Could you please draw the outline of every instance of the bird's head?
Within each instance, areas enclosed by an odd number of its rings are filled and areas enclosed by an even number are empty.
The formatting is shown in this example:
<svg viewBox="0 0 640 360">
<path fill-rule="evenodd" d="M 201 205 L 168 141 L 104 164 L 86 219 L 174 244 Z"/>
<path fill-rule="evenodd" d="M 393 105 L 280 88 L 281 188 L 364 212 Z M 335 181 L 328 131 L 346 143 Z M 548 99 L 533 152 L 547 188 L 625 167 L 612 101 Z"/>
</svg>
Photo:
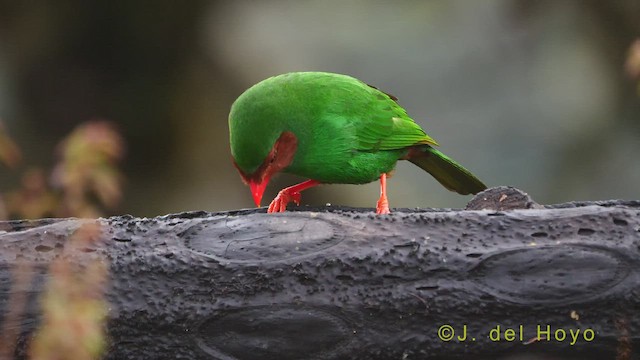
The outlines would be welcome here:
<svg viewBox="0 0 640 360">
<path fill-rule="evenodd" d="M 255 204 L 259 207 L 264 192 L 272 176 L 286 168 L 292 163 L 298 146 L 298 140 L 287 124 L 293 122 L 292 117 L 300 116 L 300 109 L 294 107 L 289 100 L 292 95 L 286 92 L 288 87 L 279 85 L 283 81 L 287 82 L 288 76 L 279 76 L 264 80 L 248 89 L 235 100 L 230 109 L 229 118 L 230 146 L 234 165 L 238 170 L 245 184 L 249 185 Z"/>
<path fill-rule="evenodd" d="M 248 140 L 253 140 L 243 146 L 232 140 L 231 145 L 231 149 L 234 165 L 239 172 L 244 183 L 249 186 L 256 206 L 259 207 L 265 190 L 272 176 L 286 168 L 292 163 L 297 147 L 297 137 L 291 132 L 285 131 L 270 145 L 264 146 L 260 146 L 260 134 L 255 134 L 255 138 Z"/>
</svg>

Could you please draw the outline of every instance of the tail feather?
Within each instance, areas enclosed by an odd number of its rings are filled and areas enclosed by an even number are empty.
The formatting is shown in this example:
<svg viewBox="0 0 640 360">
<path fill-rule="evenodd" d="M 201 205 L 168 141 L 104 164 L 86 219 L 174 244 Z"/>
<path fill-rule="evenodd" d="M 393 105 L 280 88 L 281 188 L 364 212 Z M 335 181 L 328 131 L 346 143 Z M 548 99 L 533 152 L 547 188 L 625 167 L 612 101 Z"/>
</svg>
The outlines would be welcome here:
<svg viewBox="0 0 640 360">
<path fill-rule="evenodd" d="M 408 160 L 429 173 L 445 187 L 462 195 L 475 194 L 488 188 L 482 182 L 469 171 L 441 152 L 432 147 L 428 147 L 420 149 L 414 148 L 415 150 L 411 152 Z"/>
</svg>

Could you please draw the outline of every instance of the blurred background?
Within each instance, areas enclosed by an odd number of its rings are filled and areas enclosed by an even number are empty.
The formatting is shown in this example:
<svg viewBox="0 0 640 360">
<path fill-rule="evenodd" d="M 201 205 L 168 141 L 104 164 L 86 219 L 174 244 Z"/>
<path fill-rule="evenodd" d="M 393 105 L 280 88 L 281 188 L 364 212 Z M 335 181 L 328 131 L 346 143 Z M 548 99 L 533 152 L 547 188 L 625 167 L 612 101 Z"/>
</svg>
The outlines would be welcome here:
<svg viewBox="0 0 640 360">
<path fill-rule="evenodd" d="M 640 70 L 640 0 L 526 0 L 358 1 L 330 0 L 137 2 L 133 1 L 6 1 L 0 1 L 0 120 L 3 124 L 5 161 L 0 166 L 0 190 L 6 203 L 27 201 L 35 191 L 51 192 L 52 203 L 84 186 L 100 204 L 97 213 L 153 216 L 189 210 L 220 211 L 254 206 L 248 188 L 243 185 L 230 160 L 227 117 L 231 103 L 245 89 L 266 77 L 291 71 L 318 70 L 349 74 L 398 97 L 401 105 L 441 145 L 440 149 L 468 168 L 490 186 L 511 185 L 524 190 L 540 203 L 622 198 L 640 200 L 640 97 L 638 84 Z M 388 185 L 391 207 L 462 207 L 470 199 L 448 191 L 413 164 L 401 162 Z M 302 203 L 373 207 L 378 197 L 378 183 L 366 185 L 329 185 L 305 191 Z M 282 175 L 266 190 L 265 204 L 282 188 L 301 179 Z M 41 216 L 48 214 L 47 206 L 30 214 Z M 87 171 L 101 175 L 79 180 Z M 98 150 L 92 147 L 95 139 L 104 142 Z M 77 166 L 81 156 L 92 158 Z M 52 215 L 79 214 L 51 211 Z M 27 217 L 24 211 L 13 217 Z"/>
</svg>

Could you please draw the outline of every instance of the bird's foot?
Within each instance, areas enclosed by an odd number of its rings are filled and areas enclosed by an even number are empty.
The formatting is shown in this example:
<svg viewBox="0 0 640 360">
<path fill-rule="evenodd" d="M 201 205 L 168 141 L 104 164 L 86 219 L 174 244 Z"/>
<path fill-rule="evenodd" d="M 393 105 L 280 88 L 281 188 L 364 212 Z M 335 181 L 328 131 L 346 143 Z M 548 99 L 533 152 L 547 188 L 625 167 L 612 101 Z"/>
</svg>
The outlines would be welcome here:
<svg viewBox="0 0 640 360">
<path fill-rule="evenodd" d="M 379 214 L 390 214 L 389 204 L 387 199 L 386 196 L 380 198 L 377 203 L 376 209 L 376 213 Z"/>
<path fill-rule="evenodd" d="M 288 203 L 293 202 L 300 206 L 301 196 L 300 192 L 306 189 L 316 186 L 320 184 L 320 182 L 316 180 L 308 180 L 301 183 L 284 189 L 280 191 L 274 200 L 270 204 L 267 212 L 270 213 L 280 212 L 284 212 Z"/>
<path fill-rule="evenodd" d="M 386 184 L 387 174 L 383 173 L 380 177 L 380 197 L 377 203 L 376 210 L 376 214 L 390 214 L 389 203 L 386 194 Z"/>
<path fill-rule="evenodd" d="M 291 191 L 288 189 L 282 189 L 278 194 L 272 202 L 271 202 L 267 211 L 269 213 L 284 212 L 288 203 L 293 201 L 297 205 L 299 205 L 301 200 L 301 196 L 300 192 L 295 191 Z"/>
</svg>

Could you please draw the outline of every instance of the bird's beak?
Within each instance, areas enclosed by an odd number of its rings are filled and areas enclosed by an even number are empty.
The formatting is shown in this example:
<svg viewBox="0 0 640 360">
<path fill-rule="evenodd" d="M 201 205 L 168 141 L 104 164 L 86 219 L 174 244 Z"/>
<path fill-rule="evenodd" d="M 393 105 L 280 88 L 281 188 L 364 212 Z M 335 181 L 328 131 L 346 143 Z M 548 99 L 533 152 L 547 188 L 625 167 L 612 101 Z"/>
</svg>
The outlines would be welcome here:
<svg viewBox="0 0 640 360">
<path fill-rule="evenodd" d="M 249 184 L 254 201 L 257 207 L 260 207 L 261 200 L 263 196 L 265 190 L 267 186 L 269 181 L 269 177 L 264 177 L 261 182 L 257 182 L 252 180 L 249 183 Z"/>
</svg>

